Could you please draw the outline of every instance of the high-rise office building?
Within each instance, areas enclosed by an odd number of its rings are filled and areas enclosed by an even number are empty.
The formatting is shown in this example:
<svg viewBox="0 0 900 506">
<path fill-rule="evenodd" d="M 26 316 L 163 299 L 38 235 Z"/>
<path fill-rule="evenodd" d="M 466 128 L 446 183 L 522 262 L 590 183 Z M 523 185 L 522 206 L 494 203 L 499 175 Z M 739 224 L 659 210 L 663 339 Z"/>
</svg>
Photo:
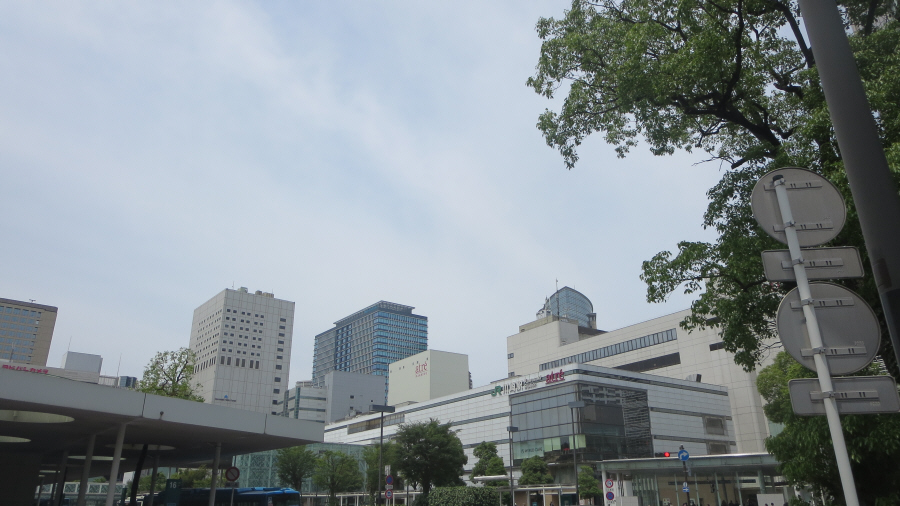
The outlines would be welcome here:
<svg viewBox="0 0 900 506">
<path fill-rule="evenodd" d="M 295 303 L 274 298 L 274 294 L 257 291 L 251 294 L 244 286 L 237 290 L 225 289 L 194 311 L 190 342 L 190 347 L 197 355 L 195 380 L 200 384 L 199 394 L 209 403 L 280 415 L 283 391 L 289 387 L 288 382 Z"/>
<path fill-rule="evenodd" d="M 413 307 L 385 301 L 380 301 L 335 322 L 335 327 L 315 337 L 312 379 L 316 385 L 324 384 L 325 374 L 334 370 L 388 377 L 390 363 L 427 350 L 427 317 L 413 314 Z"/>
<path fill-rule="evenodd" d="M 0 298 L 0 358 L 8 361 L 42 366 L 46 366 L 58 309 L 56 307 L 8 299 Z"/>
</svg>

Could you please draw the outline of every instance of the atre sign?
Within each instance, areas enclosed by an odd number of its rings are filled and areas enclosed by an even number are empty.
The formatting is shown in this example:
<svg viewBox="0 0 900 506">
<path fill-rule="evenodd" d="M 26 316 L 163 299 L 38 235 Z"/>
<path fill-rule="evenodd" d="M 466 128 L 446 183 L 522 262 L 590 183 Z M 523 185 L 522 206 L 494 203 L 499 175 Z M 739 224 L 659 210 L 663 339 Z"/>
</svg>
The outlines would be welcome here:
<svg viewBox="0 0 900 506">
<path fill-rule="evenodd" d="M 561 382 L 565 380 L 565 373 L 561 370 L 558 372 L 546 374 L 548 375 L 530 378 L 526 378 L 509 382 L 495 386 L 491 394 L 492 396 L 512 394 L 537 388 L 541 383 L 548 384 Z"/>
</svg>

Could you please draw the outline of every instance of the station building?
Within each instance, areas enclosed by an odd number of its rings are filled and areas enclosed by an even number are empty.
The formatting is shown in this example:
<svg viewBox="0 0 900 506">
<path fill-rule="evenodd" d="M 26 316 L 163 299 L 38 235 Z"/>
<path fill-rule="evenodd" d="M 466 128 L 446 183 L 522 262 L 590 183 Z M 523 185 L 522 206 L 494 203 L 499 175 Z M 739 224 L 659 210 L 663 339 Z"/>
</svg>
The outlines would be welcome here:
<svg viewBox="0 0 900 506">
<path fill-rule="evenodd" d="M 433 418 L 442 422 L 453 422 L 469 460 L 465 467 L 467 475 L 476 462 L 472 449 L 482 442 L 494 442 L 506 465 L 519 466 L 522 460 L 534 456 L 541 456 L 553 467 L 558 483 L 572 481 L 572 449 L 577 448 L 579 464 L 613 459 L 652 458 L 656 452 L 676 451 L 681 444 L 694 454 L 731 453 L 736 445 L 728 391 L 724 387 L 633 372 L 580 364 L 569 364 L 556 370 L 514 378 L 418 403 L 397 407 L 395 413 L 384 416 L 384 438 L 390 438 L 402 423 L 425 422 Z M 374 413 L 327 425 L 325 429 L 325 443 L 373 444 L 379 441 L 380 414 Z M 584 408 L 569 408 L 569 402 L 584 401 Z M 508 432 L 507 427 L 518 427 L 518 432 Z"/>
</svg>

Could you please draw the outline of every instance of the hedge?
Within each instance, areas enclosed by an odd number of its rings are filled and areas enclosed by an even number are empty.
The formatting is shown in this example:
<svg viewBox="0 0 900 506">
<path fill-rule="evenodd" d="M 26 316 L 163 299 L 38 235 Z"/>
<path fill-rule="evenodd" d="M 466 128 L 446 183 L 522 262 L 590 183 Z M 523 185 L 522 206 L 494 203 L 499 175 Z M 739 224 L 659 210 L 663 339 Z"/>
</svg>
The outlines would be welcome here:
<svg viewBox="0 0 900 506">
<path fill-rule="evenodd" d="M 428 496 L 428 506 L 496 506 L 499 504 L 498 499 L 498 491 L 492 488 L 486 487 L 439 487 L 433 489 Z"/>
</svg>

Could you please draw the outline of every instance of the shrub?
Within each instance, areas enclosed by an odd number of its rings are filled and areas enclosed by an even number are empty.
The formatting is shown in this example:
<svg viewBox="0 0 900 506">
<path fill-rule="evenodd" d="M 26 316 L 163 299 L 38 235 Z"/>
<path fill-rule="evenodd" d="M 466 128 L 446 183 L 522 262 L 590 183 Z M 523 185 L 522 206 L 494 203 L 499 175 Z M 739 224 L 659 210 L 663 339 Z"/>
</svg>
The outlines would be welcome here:
<svg viewBox="0 0 900 506">
<path fill-rule="evenodd" d="M 496 506 L 498 502 L 497 491 L 491 488 L 471 487 L 439 487 L 432 490 L 428 498 L 428 502 L 429 506 Z"/>
</svg>

